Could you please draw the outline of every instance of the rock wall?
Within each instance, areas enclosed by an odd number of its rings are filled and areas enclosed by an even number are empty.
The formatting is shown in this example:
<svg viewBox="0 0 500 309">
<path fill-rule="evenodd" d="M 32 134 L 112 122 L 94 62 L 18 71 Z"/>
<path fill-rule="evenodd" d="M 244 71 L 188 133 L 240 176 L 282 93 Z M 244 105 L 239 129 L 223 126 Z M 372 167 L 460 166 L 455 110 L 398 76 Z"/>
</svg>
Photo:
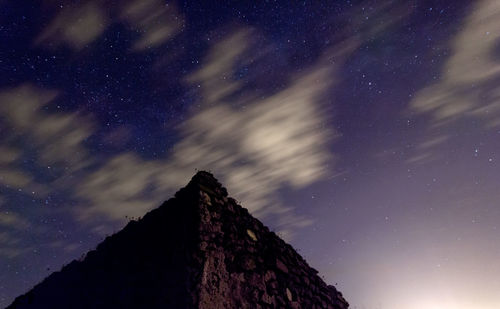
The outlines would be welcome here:
<svg viewBox="0 0 500 309">
<path fill-rule="evenodd" d="M 199 230 L 200 240 L 196 257 L 202 271 L 199 281 L 199 308 L 330 308 L 340 309 L 347 308 L 348 304 L 334 286 L 328 286 L 295 250 L 251 215 L 233 199 L 227 196 L 226 190 L 215 180 L 211 174 L 200 172 L 192 179 L 199 187 L 199 206 L 200 221 Z M 189 194 L 181 191 L 177 195 Z"/>
<path fill-rule="evenodd" d="M 74 261 L 67 265 L 60 271 L 52 274 L 26 294 L 17 298 L 9 308 L 85 309 L 134 308 L 194 308 L 194 302 L 191 295 L 195 283 L 190 281 L 190 257 L 196 248 L 197 219 L 193 207 L 183 207 L 175 199 L 171 199 L 159 208 L 155 209 L 138 221 L 132 221 L 121 231 L 107 238 L 94 250 L 89 252 L 82 261 Z"/>
<path fill-rule="evenodd" d="M 26 294 L 17 298 L 8 309 L 41 308 L 61 309 L 106 308 L 264 308 L 326 308 L 343 309 L 349 306 L 334 286 L 327 286 L 294 249 L 252 216 L 233 199 L 228 196 L 225 190 L 210 173 L 198 172 L 186 187 L 177 192 L 175 197 L 147 214 L 140 221 L 132 221 L 121 231 L 107 238 L 93 251 L 89 252 L 83 261 L 74 261 L 58 272 L 52 274 Z"/>
</svg>

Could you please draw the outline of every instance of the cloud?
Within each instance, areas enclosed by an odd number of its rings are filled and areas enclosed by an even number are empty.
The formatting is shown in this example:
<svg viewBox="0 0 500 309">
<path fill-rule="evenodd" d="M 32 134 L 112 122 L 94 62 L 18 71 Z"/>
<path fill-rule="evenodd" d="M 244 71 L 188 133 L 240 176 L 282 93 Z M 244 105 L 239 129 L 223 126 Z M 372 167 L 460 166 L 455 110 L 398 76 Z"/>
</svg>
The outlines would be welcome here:
<svg viewBox="0 0 500 309">
<path fill-rule="evenodd" d="M 0 183 L 4 184 L 8 186 L 17 187 L 23 187 L 31 181 L 31 176 L 27 175 L 21 171 L 14 169 L 10 168 L 9 165 L 16 161 L 20 155 L 20 151 L 17 149 L 12 147 L 0 145 Z"/>
<path fill-rule="evenodd" d="M 0 139 L 0 149 L 4 150 L 0 156 L 0 182 L 13 188 L 24 188 L 41 194 L 54 190 L 49 184 L 36 182 L 31 170 L 23 168 L 18 158 L 25 157 L 30 157 L 36 154 L 34 161 L 42 173 L 46 175 L 56 173 L 62 178 L 66 175 L 80 170 L 92 163 L 92 159 L 89 155 L 84 143 L 85 139 L 94 133 L 94 128 L 91 120 L 77 113 L 48 113 L 43 109 L 58 96 L 57 91 L 42 89 L 29 84 L 24 84 L 19 86 L 0 90 L 0 118 L 7 134 Z M 24 147 L 27 142 L 31 148 Z"/>
<path fill-rule="evenodd" d="M 12 147 L 4 146 L 0 145 L 0 164 L 5 164 L 10 163 L 14 161 L 19 157 L 20 153 L 21 152 L 17 149 Z"/>
<path fill-rule="evenodd" d="M 191 86 L 200 85 L 203 109 L 183 124 L 181 129 L 183 140 L 174 147 L 173 161 L 178 165 L 212 170 L 218 174 L 233 194 L 253 213 L 261 217 L 274 216 L 281 218 L 280 225 L 292 224 L 296 227 L 307 220 L 294 216 L 292 209 L 281 204 L 276 192 L 285 187 L 302 188 L 324 178 L 334 171 L 335 158 L 330 149 L 337 135 L 330 126 L 325 126 L 325 101 L 328 93 L 335 84 L 335 66 L 331 60 L 335 59 L 338 65 L 346 54 L 352 51 L 353 43 L 344 42 L 343 47 L 336 51 L 329 50 L 314 65 L 298 74 L 289 74 L 287 87 L 278 92 L 259 97 L 244 87 L 244 82 L 234 74 L 241 66 L 247 66 L 252 62 L 267 57 L 266 53 L 272 50 L 272 46 L 265 46 L 256 51 L 254 47 L 256 32 L 250 29 L 240 29 L 218 42 L 209 50 L 201 68 L 186 79 Z"/>
<path fill-rule="evenodd" d="M 4 88 L 0 93 L 0 102 L 3 102 L 0 106 L 0 112 L 2 116 L 10 125 L 23 133 L 29 130 L 32 130 L 33 125 L 37 119 L 39 109 L 52 101 L 58 94 L 56 91 L 44 90 L 31 85 L 32 84 L 25 84 L 12 88 Z"/>
<path fill-rule="evenodd" d="M 84 140 L 94 133 L 94 126 L 90 119 L 76 112 L 72 113 L 47 113 L 42 108 L 54 100 L 58 95 L 57 91 L 42 89 L 29 84 L 25 84 L 20 86 L 0 91 L 0 115 L 13 130 L 14 133 L 28 139 L 38 149 L 40 154 L 39 158 L 41 164 L 54 164 L 63 163 L 73 169 L 80 168 L 88 158 L 88 153 L 83 144 Z M 11 147 L 6 144 L 2 147 Z"/>
<path fill-rule="evenodd" d="M 87 150 L 83 145 L 84 142 L 93 132 L 91 121 L 75 113 L 71 114 L 59 115 L 53 115 L 41 117 L 38 123 L 35 131 L 31 132 L 33 138 L 41 149 L 41 154 L 40 158 L 43 163 L 48 164 L 56 164 L 62 162 L 66 163 L 72 169 L 79 169 L 87 164 L 89 159 Z"/>
<path fill-rule="evenodd" d="M 211 105 L 218 103 L 232 94 L 241 88 L 241 82 L 234 79 L 233 74 L 239 61 L 241 61 L 245 53 L 250 48 L 253 38 L 251 29 L 240 29 L 231 34 L 226 38 L 217 43 L 209 50 L 202 68 L 188 76 L 186 80 L 191 86 L 200 87 L 204 104 Z"/>
<path fill-rule="evenodd" d="M 170 190 L 175 189 L 171 184 L 165 183 L 161 183 L 158 178 L 161 173 L 169 173 L 167 162 L 154 161 L 150 162 L 142 159 L 131 153 L 126 153 L 117 156 L 108 161 L 100 168 L 83 179 L 78 185 L 75 191 L 76 196 L 85 202 L 83 206 L 78 208 L 78 216 L 83 220 L 92 220 L 94 216 L 103 214 L 112 220 L 125 221 L 125 216 L 134 217 L 140 217 L 162 200 L 167 198 Z M 181 184 L 175 181 L 175 185 Z"/>
<path fill-rule="evenodd" d="M 463 121 L 474 120 L 479 124 L 479 129 L 486 130 L 500 126 L 500 88 L 497 81 L 500 77 L 500 62 L 498 56 L 498 44 L 500 40 L 500 33 L 496 30 L 500 28 L 500 2 L 492 0 L 484 0 L 477 3 L 475 8 L 467 18 L 463 29 L 452 42 L 452 52 L 442 71 L 440 82 L 425 88 L 417 93 L 415 99 L 411 101 L 408 112 L 409 115 L 426 116 L 429 120 L 429 125 L 427 137 L 419 147 L 420 151 L 411 161 L 420 162 L 419 158 L 434 158 L 433 149 L 454 134 L 454 127 L 458 125 Z M 432 144 L 431 141 L 439 141 Z"/>
<path fill-rule="evenodd" d="M 29 251 L 32 247 L 23 247 L 20 245 L 21 239 L 16 237 L 14 237 L 10 234 L 6 232 L 0 232 L 0 258 L 13 259 Z"/>
<path fill-rule="evenodd" d="M 134 42 L 132 49 L 135 51 L 141 51 L 159 46 L 176 35 L 181 31 L 184 20 L 173 4 L 168 4 L 160 0 L 135 0 L 127 3 L 121 11 L 121 18 L 132 27 L 132 29 L 141 34 L 139 38 Z"/>
<path fill-rule="evenodd" d="M 5 228 L 22 230 L 27 228 L 31 226 L 31 225 L 27 220 L 16 214 L 12 212 L 4 211 L 5 212 L 0 212 L 0 226 Z"/>
<path fill-rule="evenodd" d="M 332 162 L 332 155 L 326 146 L 333 141 L 334 134 L 330 129 L 322 127 L 323 117 L 319 103 L 321 96 L 331 82 L 328 69 L 321 69 L 310 72 L 301 77 L 288 88 L 260 101 L 252 102 L 245 111 L 233 110 L 229 105 L 222 104 L 206 109 L 195 115 L 183 125 L 184 140 L 174 147 L 174 160 L 181 166 L 189 166 L 212 170 L 223 176 L 235 196 L 239 197 L 252 212 L 268 213 L 272 208 L 264 209 L 278 188 L 287 183 L 294 187 L 299 188 L 312 183 L 325 176 L 328 164 Z"/>
<path fill-rule="evenodd" d="M 52 8 L 58 11 L 52 20 L 34 40 L 35 45 L 51 49 L 65 46 L 77 51 L 83 49 L 101 36 L 110 24 L 123 23 L 129 26 L 130 30 L 139 34 L 132 45 L 132 51 L 138 52 L 157 47 L 177 35 L 182 29 L 184 21 L 183 16 L 179 13 L 174 4 L 168 4 L 160 0 L 128 0 L 115 4 L 108 4 L 102 1 L 86 1 L 82 3 L 68 3 L 63 6 L 56 6 Z"/>
<path fill-rule="evenodd" d="M 202 67 L 185 80 L 192 87 L 201 86 L 202 109 L 193 114 L 179 127 L 181 139 L 173 148 L 170 157 L 160 160 L 147 161 L 132 153 L 121 154 L 90 174 L 76 187 L 77 196 L 86 201 L 86 207 L 79 208 L 81 218 L 87 221 L 101 213 L 114 220 L 124 220 L 124 216 L 140 216 L 166 198 L 175 190 L 184 185 L 197 169 L 211 170 L 236 198 L 254 214 L 262 218 L 273 217 L 280 230 L 288 235 L 297 228 L 312 223 L 307 219 L 296 215 L 292 208 L 281 204 L 277 191 L 285 187 L 302 188 L 326 177 L 333 172 L 334 156 L 329 149 L 337 135 L 326 123 L 324 106 L 326 95 L 334 83 L 335 67 L 323 59 L 314 67 L 290 78 L 288 88 L 258 99 L 254 94 L 243 91 L 243 84 L 234 80 L 233 73 L 250 47 L 244 41 L 252 42 L 251 30 L 238 31 L 217 43 L 209 50 Z M 234 49 L 237 53 L 221 53 L 227 46 L 244 46 Z M 239 101 L 233 101 L 234 105 L 226 103 L 237 92 Z M 329 52 L 328 59 L 336 56 Z M 236 109 L 231 106 L 246 106 Z"/>
<path fill-rule="evenodd" d="M 10 187 L 13 187 L 18 188 L 27 186 L 31 181 L 32 177 L 21 171 L 13 169 L 11 169 L 7 167 L 2 167 L 1 169 L 0 182 L 1 183 Z"/>
<path fill-rule="evenodd" d="M 32 226 L 30 222 L 23 218 L 19 215 L 15 213 L 6 211 L 0 211 L 0 258 L 6 258 L 11 259 L 16 257 L 24 253 L 30 249 L 20 245 L 20 238 L 13 235 L 15 232 L 20 231 L 26 230 Z M 0 207 L 3 202 L 4 201 L 0 200 Z"/>
<path fill-rule="evenodd" d="M 202 108 L 194 111 L 179 128 L 180 141 L 174 146 L 169 157 L 148 161 L 129 151 L 109 158 L 97 158 L 89 153 L 84 141 L 96 132 L 96 125 L 89 117 L 76 112 L 47 112 L 46 107 L 59 97 L 58 91 L 43 89 L 27 84 L 0 90 L 0 118 L 14 134 L 11 138 L 0 139 L 0 147 L 9 150 L 0 157 L 3 181 L 13 186 L 46 193 L 64 191 L 69 200 L 79 201 L 71 210 L 81 222 L 100 224 L 104 221 L 123 222 L 126 216 L 138 217 L 159 204 L 187 182 L 197 169 L 212 170 L 235 197 L 254 214 L 262 218 L 274 218 L 275 226 L 288 235 L 298 227 L 310 224 L 310 220 L 295 214 L 293 208 L 282 204 L 277 192 L 285 188 L 300 189 L 312 184 L 334 173 L 335 156 L 329 150 L 337 136 L 326 120 L 325 100 L 335 83 L 335 68 L 352 48 L 351 44 L 344 44 L 337 52 L 329 51 L 313 65 L 294 74 L 289 74 L 283 79 L 284 88 L 267 94 L 250 90 L 236 73 L 240 68 L 262 60 L 267 61 L 273 46 L 256 46 L 255 29 L 239 29 L 211 46 L 200 68 L 191 73 L 184 81 L 190 87 L 200 90 L 199 104 Z M 49 176 L 50 182 L 37 183 L 33 174 L 18 162 L 23 156 L 32 156 L 39 173 Z M 145 15 L 151 15 L 151 2 L 130 8 L 128 19 L 140 22 Z M 28 150 L 21 146 L 27 143 L 34 149 Z M 258 80 L 262 76 L 250 76 Z"/>
<path fill-rule="evenodd" d="M 9 199 L 14 191 L 16 195 L 28 195 L 30 200 L 36 201 L 63 190 L 68 190 L 71 199 L 72 185 L 78 181 L 78 177 L 71 178 L 77 174 L 83 174 L 86 167 L 96 161 L 90 156 L 84 144 L 85 139 L 94 133 L 94 127 L 90 120 L 79 113 L 51 112 L 46 110 L 59 96 L 58 91 L 43 89 L 27 83 L 14 87 L 0 89 L 0 129 L 3 133 L 0 139 L 0 184 L 4 189 L 0 198 L 0 257 L 7 258 L 14 258 L 32 249 L 22 244 L 22 236 L 17 235 L 28 229 L 32 233 L 43 233 L 45 229 L 41 225 L 27 220 L 25 215 L 32 210 L 27 206 L 22 213 L 12 211 L 18 203 L 13 203 Z"/>
<path fill-rule="evenodd" d="M 65 45 L 75 50 L 79 50 L 92 42 L 106 29 L 108 21 L 106 15 L 101 7 L 94 2 L 86 2 L 81 4 L 70 6 L 72 5 L 64 6 L 52 21 L 35 40 L 35 45 L 42 45 L 49 48 L 59 47 L 61 45 Z"/>
</svg>

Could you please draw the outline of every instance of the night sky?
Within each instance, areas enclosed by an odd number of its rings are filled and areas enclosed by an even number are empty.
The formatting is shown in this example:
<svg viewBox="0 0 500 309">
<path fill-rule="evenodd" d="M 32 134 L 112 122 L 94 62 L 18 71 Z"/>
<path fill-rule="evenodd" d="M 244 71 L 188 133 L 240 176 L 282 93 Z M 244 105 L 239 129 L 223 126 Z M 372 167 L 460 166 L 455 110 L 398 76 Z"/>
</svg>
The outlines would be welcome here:
<svg viewBox="0 0 500 309">
<path fill-rule="evenodd" d="M 335 284 L 355 309 L 499 309 L 500 303 L 500 2 L 495 0 L 467 1 L 213 1 L 165 2 L 161 0 L 29 1 L 0 0 L 0 307 L 4 307 L 53 272 L 96 246 L 103 238 L 121 229 L 132 218 L 139 218 L 184 186 L 197 170 L 210 170 L 237 200 L 298 250 L 329 284 Z"/>
</svg>

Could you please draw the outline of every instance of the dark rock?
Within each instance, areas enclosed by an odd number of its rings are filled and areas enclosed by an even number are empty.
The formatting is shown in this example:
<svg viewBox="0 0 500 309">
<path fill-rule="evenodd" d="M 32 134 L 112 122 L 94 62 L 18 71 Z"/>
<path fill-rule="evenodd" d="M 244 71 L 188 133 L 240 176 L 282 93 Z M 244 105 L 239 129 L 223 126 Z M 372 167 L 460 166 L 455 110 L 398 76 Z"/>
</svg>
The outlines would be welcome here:
<svg viewBox="0 0 500 309">
<path fill-rule="evenodd" d="M 244 260 L 243 270 L 250 271 L 255 269 L 256 267 L 255 261 L 252 259 L 248 257 Z"/>
<path fill-rule="evenodd" d="M 310 283 L 309 279 L 307 277 L 303 276 L 302 278 L 303 282 L 307 285 L 311 284 Z"/>
<path fill-rule="evenodd" d="M 281 272 L 282 270 L 282 272 L 287 274 L 288 273 L 288 269 L 284 263 L 279 259 L 276 259 L 276 266 Z"/>
</svg>

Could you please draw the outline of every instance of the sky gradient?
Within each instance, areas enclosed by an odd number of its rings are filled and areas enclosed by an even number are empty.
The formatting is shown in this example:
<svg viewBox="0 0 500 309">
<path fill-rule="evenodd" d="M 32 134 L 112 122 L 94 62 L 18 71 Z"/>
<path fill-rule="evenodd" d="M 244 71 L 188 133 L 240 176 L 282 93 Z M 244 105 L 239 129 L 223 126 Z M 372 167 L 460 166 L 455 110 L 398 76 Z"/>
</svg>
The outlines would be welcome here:
<svg viewBox="0 0 500 309">
<path fill-rule="evenodd" d="M 500 69 L 500 2 L 493 0 L 467 1 L 364 1 L 278 2 L 215 4 L 208 1 L 166 2 L 160 0 L 84 1 L 0 1 L 0 308 L 56 270 L 95 247 L 102 239 L 163 202 L 187 183 L 197 170 L 209 170 L 228 188 L 229 194 L 290 243 L 322 274 L 326 282 L 337 286 L 354 309 L 500 309 Z"/>
</svg>

